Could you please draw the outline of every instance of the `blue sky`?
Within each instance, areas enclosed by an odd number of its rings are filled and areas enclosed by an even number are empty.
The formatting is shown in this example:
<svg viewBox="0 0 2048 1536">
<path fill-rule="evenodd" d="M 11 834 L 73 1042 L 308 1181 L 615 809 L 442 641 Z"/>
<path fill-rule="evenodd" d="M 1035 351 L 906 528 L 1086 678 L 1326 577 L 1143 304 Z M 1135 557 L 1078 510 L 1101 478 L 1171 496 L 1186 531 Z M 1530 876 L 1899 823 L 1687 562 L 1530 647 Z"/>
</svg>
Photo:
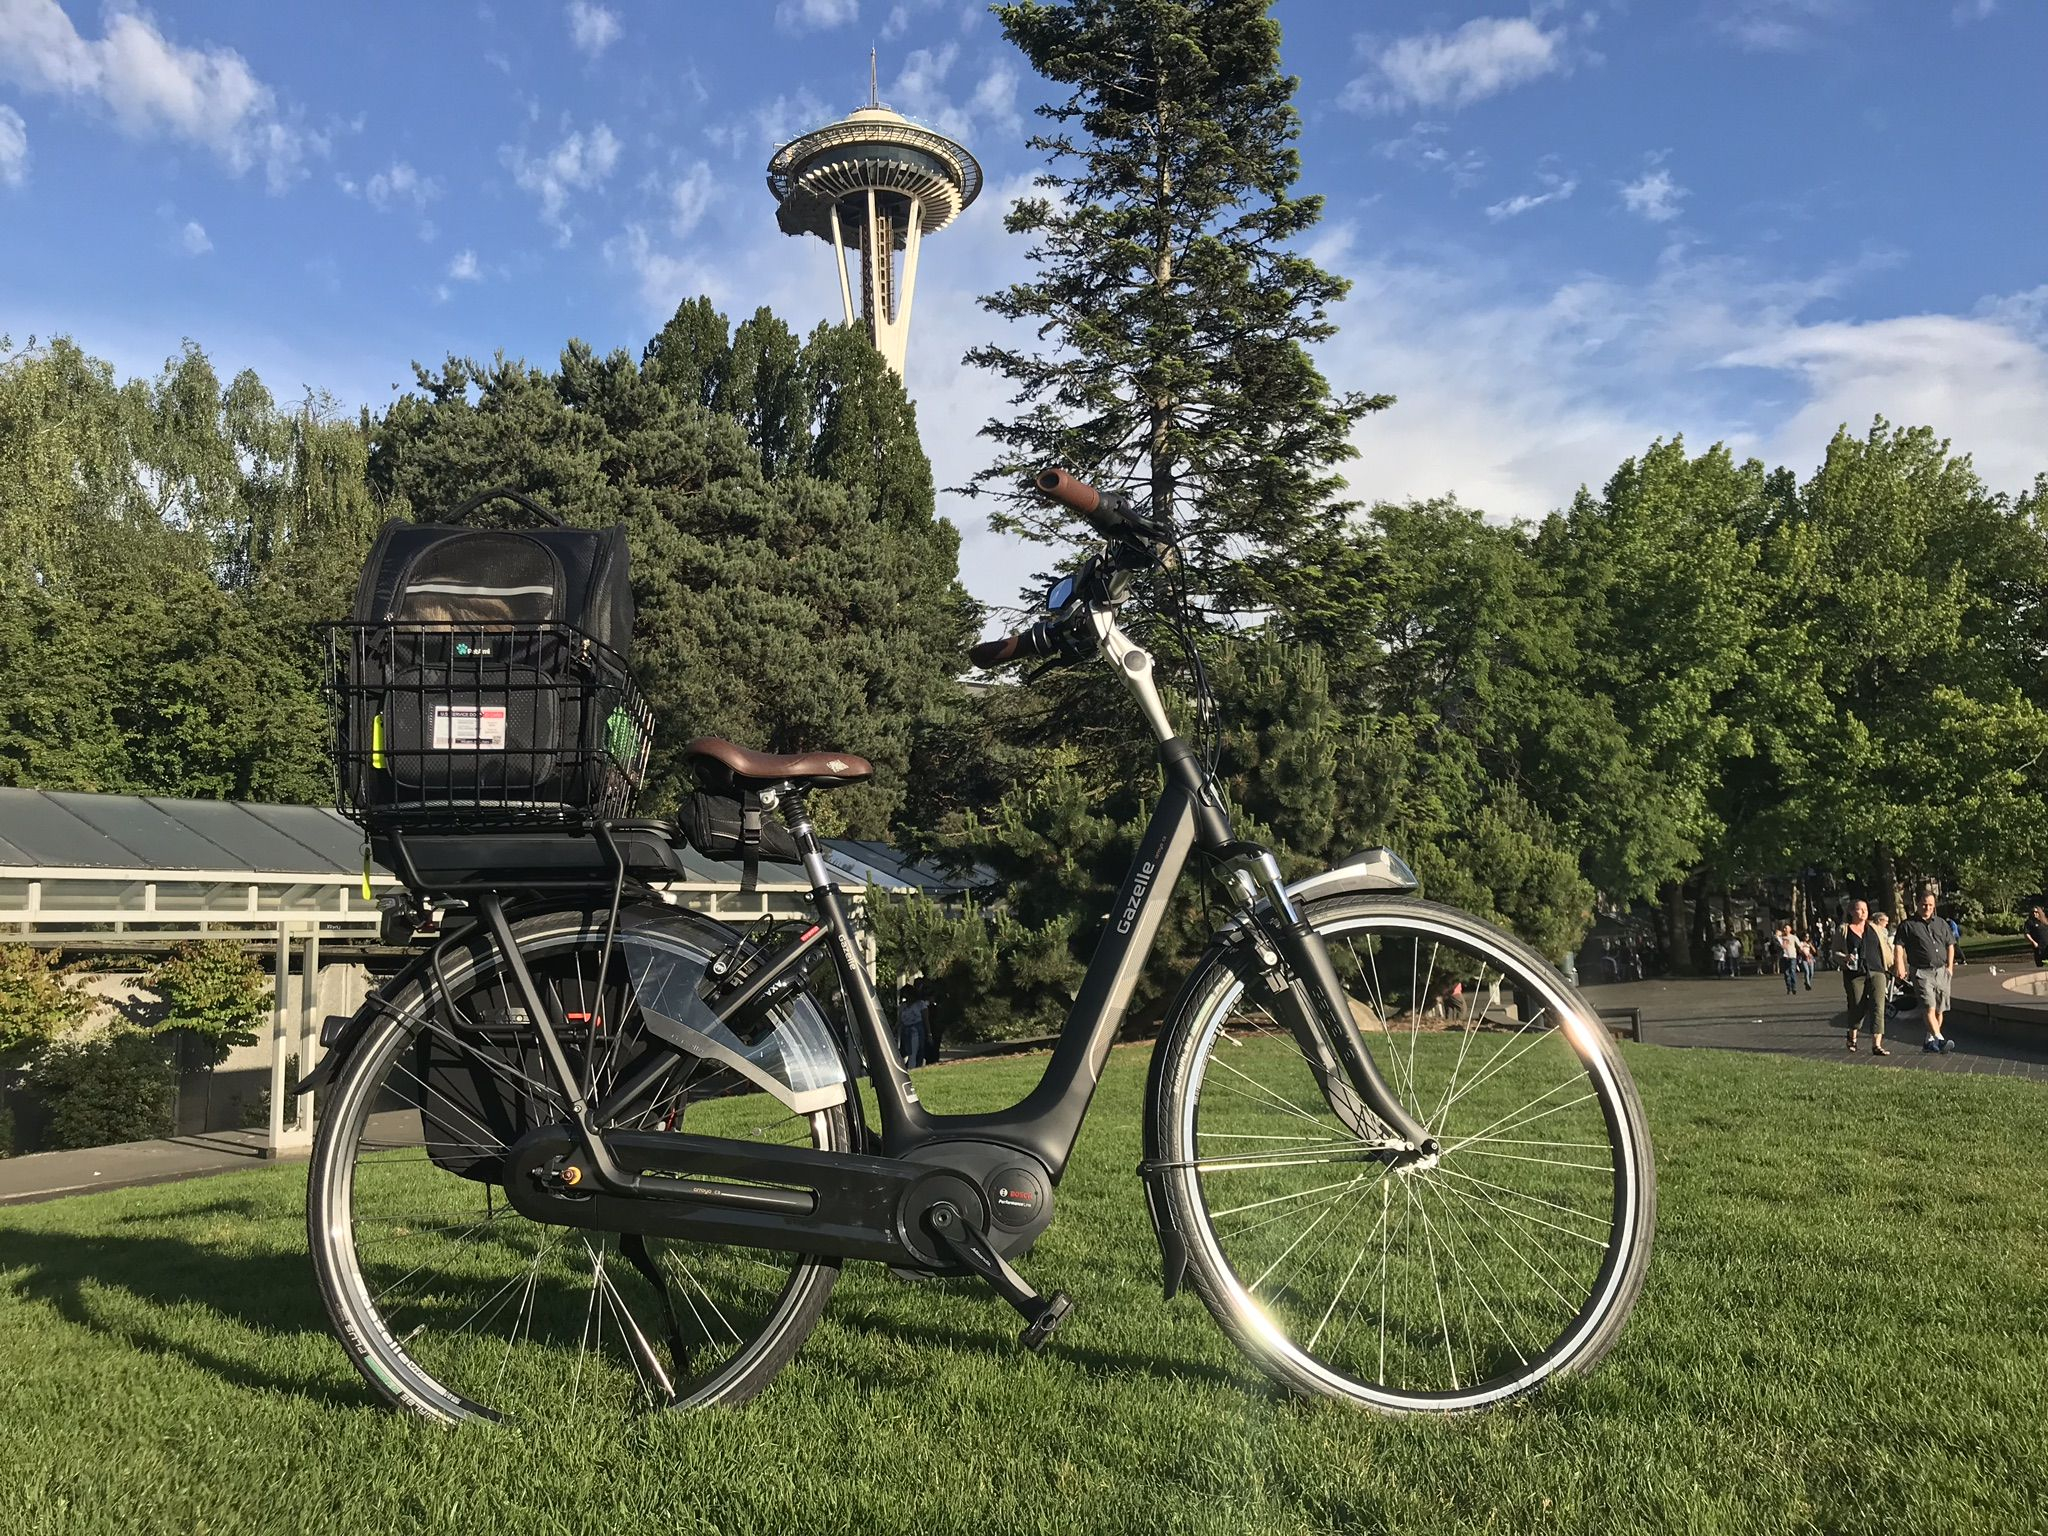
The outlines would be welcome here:
<svg viewBox="0 0 2048 1536">
<path fill-rule="evenodd" d="M 2020 489 L 2048 464 L 2048 148 L 2039 110 L 2048 7 L 2037 0 L 1608 0 L 1570 6 L 1279 0 L 1285 66 L 1301 77 L 1303 186 L 1328 198 L 1316 253 L 1355 284 L 1323 363 L 1337 384 L 1399 394 L 1399 406 L 1361 427 L 1351 478 L 1364 498 L 1455 493 L 1497 515 L 1538 516 L 1658 436 L 1682 433 L 1809 470 L 1838 422 L 1923 421 L 1956 440 L 1996 488 Z M 69 335 L 125 372 L 151 372 L 189 335 L 225 369 L 254 365 L 280 397 L 318 386 L 350 404 L 387 402 L 414 360 L 497 351 L 550 361 L 568 336 L 638 350 L 680 299 L 705 291 L 736 318 L 764 302 L 803 328 L 837 309 L 826 248 L 779 235 L 761 173 L 776 143 L 863 101 L 869 46 L 878 47 L 884 101 L 967 142 L 988 172 L 982 201 L 925 248 L 908 376 L 941 483 L 959 483 L 983 462 L 974 431 L 1003 393 L 958 360 L 997 328 L 972 299 L 1026 269 L 999 215 L 1037 167 L 1022 143 L 1045 92 L 979 5 L 953 0 L 760 0 L 760 4 L 591 0 L 305 7 L 204 0 L 152 9 L 75 0 L 0 0 L 0 332 Z M 1004 603 L 1036 559 L 988 532 L 973 504 L 944 499 L 964 533 L 963 574 L 979 597 Z"/>
</svg>

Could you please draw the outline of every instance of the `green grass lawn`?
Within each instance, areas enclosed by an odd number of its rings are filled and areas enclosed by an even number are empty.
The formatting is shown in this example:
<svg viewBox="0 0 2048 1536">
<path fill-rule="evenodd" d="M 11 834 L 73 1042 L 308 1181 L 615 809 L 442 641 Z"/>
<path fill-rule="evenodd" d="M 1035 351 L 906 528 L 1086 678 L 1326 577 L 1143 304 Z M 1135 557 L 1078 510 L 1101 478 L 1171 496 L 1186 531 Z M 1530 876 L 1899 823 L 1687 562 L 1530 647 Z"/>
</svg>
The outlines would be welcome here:
<svg viewBox="0 0 2048 1536">
<path fill-rule="evenodd" d="M 303 1168 L 271 1170 L 0 1211 L 0 1533 L 51 1532 L 892 1532 L 1779 1531 L 2048 1531 L 2048 1091 L 2030 1082 L 1835 1067 L 1773 1058 L 1630 1047 L 1661 1161 L 1659 1245 L 1644 1298 L 1622 1343 L 1594 1375 L 1502 1412 L 1450 1421 L 1393 1421 L 1279 1396 L 1238 1359 L 1192 1296 L 1161 1303 L 1154 1247 L 1136 1177 L 1144 1056 L 1119 1050 L 1029 1275 L 1074 1294 L 1080 1310 L 1044 1358 L 1021 1352 L 1010 1312 L 970 1283 L 902 1284 L 875 1266 L 850 1267 L 821 1326 L 792 1367 L 752 1405 L 702 1416 L 445 1431 L 379 1409 L 328 1337 L 303 1246 Z M 924 1073 L 920 1089 L 936 1109 L 987 1107 L 1018 1095 L 1041 1065 L 1036 1057 Z"/>
</svg>

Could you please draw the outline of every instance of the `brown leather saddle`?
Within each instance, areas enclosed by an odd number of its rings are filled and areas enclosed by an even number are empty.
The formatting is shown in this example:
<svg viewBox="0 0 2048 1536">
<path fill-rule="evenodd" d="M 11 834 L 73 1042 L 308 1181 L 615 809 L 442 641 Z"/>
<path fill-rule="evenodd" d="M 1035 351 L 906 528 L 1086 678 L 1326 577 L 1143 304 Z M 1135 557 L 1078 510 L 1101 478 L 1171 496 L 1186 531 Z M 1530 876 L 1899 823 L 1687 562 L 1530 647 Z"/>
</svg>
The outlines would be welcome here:
<svg viewBox="0 0 2048 1536">
<path fill-rule="evenodd" d="M 689 742 L 684 751 L 701 776 L 713 781 L 728 778 L 736 788 L 755 789 L 782 783 L 796 783 L 818 788 L 827 788 L 871 779 L 873 770 L 868 760 L 846 752 L 816 751 L 792 754 L 775 754 L 752 751 L 720 738 L 700 737 Z"/>
</svg>

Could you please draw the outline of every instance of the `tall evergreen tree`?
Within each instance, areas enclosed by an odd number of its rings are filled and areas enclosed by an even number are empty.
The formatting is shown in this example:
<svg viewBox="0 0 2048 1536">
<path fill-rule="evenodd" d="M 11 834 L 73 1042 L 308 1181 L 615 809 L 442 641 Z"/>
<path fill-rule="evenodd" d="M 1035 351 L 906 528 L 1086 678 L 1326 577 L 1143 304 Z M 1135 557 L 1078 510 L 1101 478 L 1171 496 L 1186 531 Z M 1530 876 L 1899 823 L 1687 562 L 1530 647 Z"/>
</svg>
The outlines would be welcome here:
<svg viewBox="0 0 2048 1536">
<path fill-rule="evenodd" d="M 1309 350 L 1333 331 L 1326 312 L 1348 286 L 1295 248 L 1322 214 L 1321 198 L 1292 193 L 1298 178 L 1296 80 L 1279 72 L 1280 29 L 1262 0 L 1021 0 L 994 8 L 1005 33 L 1042 77 L 1070 88 L 1066 97 L 1036 109 L 1055 126 L 1029 143 L 1052 158 L 1036 195 L 1013 204 L 1006 228 L 1032 238 L 1036 276 L 981 301 L 991 312 L 1034 329 L 1047 350 L 995 344 L 973 349 L 967 359 L 1008 379 L 1021 413 L 983 428 L 1002 451 L 976 483 L 1009 492 L 1023 473 L 1056 462 L 1103 482 L 1129 485 L 1183 522 L 1199 588 L 1229 606 L 1269 602 L 1275 573 L 1306 531 L 1342 513 L 1336 464 L 1353 454 L 1348 432 L 1359 418 L 1391 400 L 1330 390 Z M 1045 537 L 1058 533 L 1057 516 L 1017 497 L 998 521 Z"/>
</svg>

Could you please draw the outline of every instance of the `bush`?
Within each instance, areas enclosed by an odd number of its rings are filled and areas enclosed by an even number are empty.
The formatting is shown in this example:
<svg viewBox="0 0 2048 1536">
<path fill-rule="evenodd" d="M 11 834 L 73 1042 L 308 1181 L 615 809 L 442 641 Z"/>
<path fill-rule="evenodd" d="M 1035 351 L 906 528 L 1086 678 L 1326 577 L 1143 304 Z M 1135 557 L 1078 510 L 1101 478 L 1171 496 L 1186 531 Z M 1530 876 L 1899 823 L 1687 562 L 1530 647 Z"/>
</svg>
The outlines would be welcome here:
<svg viewBox="0 0 2048 1536">
<path fill-rule="evenodd" d="M 2022 915 L 2009 912 L 1985 912 L 1973 921 L 1964 919 L 1965 931 L 1973 928 L 1979 932 L 2002 935 L 2014 935 L 2023 931 L 2025 919 Z"/>
<path fill-rule="evenodd" d="M 158 1027 L 187 1030 L 211 1043 L 223 1057 L 227 1047 L 252 1044 L 257 1038 L 255 1027 L 271 1004 L 263 967 L 243 949 L 228 941 L 187 943 L 177 949 L 150 972 L 145 983 L 158 994 L 166 1008 Z"/>
<path fill-rule="evenodd" d="M 89 1040 L 56 1042 L 43 1055 L 32 1073 L 32 1084 L 49 1116 L 43 1139 L 46 1149 L 57 1150 L 101 1146 L 165 1135 L 171 1125 L 176 1073 L 164 1043 L 143 1032 L 123 1027 Z"/>
<path fill-rule="evenodd" d="M 58 1038 L 83 1022 L 93 1012 L 96 1001 L 73 985 L 71 979 L 82 967 L 78 964 L 62 965 L 56 952 L 20 945 L 0 945 L 0 1061 Z"/>
</svg>

